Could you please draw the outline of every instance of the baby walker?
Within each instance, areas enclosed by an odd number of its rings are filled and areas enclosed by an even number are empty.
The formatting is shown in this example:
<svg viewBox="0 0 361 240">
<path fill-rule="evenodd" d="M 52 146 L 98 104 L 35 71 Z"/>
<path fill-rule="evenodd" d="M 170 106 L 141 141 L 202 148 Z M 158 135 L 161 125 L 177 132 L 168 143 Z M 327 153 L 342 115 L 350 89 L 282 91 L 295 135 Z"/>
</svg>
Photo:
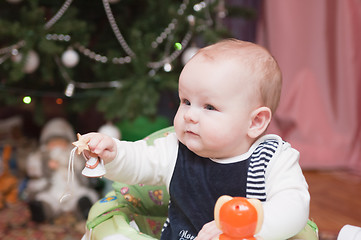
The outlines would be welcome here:
<svg viewBox="0 0 361 240">
<path fill-rule="evenodd" d="M 106 196 L 95 203 L 90 210 L 86 224 L 86 232 L 81 240 L 99 240 L 103 239 L 110 240 L 139 240 L 160 239 L 161 231 L 167 216 L 169 197 L 166 186 L 130 185 L 117 182 L 113 182 L 113 191 L 109 192 Z M 256 238 L 252 237 L 259 231 L 262 220 L 262 206 L 250 199 L 239 197 L 222 196 L 218 200 L 215 207 L 215 218 L 217 225 L 224 233 L 220 235 L 219 240 L 252 240 Z M 102 177 L 105 173 L 104 162 L 100 159 L 94 158 L 89 158 L 83 171 L 84 175 L 90 177 Z M 298 234 L 290 239 L 297 239 L 318 240 L 317 226 L 310 220 L 305 228 Z M 145 139 L 148 145 L 152 145 L 155 139 L 165 136 L 174 131 L 173 127 L 169 127 L 158 131 L 150 135 Z M 82 141 L 81 136 L 78 134 L 78 141 L 74 143 L 77 149 L 79 155 L 84 149 L 88 149 L 87 143 Z"/>
</svg>

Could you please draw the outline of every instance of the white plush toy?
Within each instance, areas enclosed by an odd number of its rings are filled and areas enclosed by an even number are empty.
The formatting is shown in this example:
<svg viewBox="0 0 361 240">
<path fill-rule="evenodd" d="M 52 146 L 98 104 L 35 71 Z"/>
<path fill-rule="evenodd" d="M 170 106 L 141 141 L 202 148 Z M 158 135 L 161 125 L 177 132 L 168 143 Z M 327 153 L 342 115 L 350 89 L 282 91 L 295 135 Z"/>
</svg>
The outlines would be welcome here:
<svg viewBox="0 0 361 240">
<path fill-rule="evenodd" d="M 64 212 L 76 212 L 79 217 L 86 218 L 91 205 L 96 202 L 98 196 L 95 190 L 89 187 L 88 179 L 79 174 L 84 166 L 84 160 L 80 159 L 75 159 L 74 164 L 74 178 L 70 186 L 66 185 L 68 174 L 68 165 L 70 153 L 73 147 L 71 143 L 75 140 L 75 135 L 69 123 L 59 117 L 48 122 L 43 128 L 40 139 L 40 147 L 38 151 L 30 155 L 27 161 L 27 172 L 30 179 L 28 183 L 26 191 L 28 198 L 29 206 L 33 220 L 39 222 L 50 220 Z M 66 199 L 60 203 L 59 200 L 64 192 L 68 190 L 72 191 L 72 197 Z"/>
</svg>

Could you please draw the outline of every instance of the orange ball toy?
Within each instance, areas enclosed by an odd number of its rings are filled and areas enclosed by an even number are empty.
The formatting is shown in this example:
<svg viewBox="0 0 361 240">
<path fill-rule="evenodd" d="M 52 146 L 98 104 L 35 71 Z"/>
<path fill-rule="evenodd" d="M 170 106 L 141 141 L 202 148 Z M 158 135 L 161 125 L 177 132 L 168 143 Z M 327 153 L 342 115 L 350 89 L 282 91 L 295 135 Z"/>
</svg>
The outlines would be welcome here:
<svg viewBox="0 0 361 240">
<path fill-rule="evenodd" d="M 217 225 L 223 232 L 218 239 L 223 240 L 252 240 L 256 238 L 252 237 L 258 232 L 260 220 L 262 221 L 263 219 L 260 213 L 262 213 L 262 207 L 259 201 L 252 199 L 248 199 L 241 197 L 234 197 L 224 196 L 226 197 L 221 197 L 219 201 L 217 201 L 215 209 L 215 217 Z"/>
</svg>

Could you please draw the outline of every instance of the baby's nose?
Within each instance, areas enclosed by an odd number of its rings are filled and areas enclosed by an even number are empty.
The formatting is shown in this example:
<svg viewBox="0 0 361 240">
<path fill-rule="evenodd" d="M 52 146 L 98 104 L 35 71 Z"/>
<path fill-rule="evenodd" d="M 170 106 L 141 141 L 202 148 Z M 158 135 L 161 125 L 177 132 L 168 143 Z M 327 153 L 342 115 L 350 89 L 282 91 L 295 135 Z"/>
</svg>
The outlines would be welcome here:
<svg viewBox="0 0 361 240">
<path fill-rule="evenodd" d="M 198 122 L 198 115 L 197 110 L 193 107 L 191 107 L 185 112 L 184 117 L 185 121 L 190 122 Z"/>
</svg>

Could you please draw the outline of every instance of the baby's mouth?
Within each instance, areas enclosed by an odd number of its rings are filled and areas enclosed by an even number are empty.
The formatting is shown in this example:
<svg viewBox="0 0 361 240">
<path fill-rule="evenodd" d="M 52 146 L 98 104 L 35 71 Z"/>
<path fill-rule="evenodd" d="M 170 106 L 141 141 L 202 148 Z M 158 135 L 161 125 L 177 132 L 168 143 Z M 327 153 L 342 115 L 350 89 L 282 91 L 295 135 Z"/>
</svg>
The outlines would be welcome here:
<svg viewBox="0 0 361 240">
<path fill-rule="evenodd" d="M 188 134 L 197 136 L 199 135 L 194 132 L 190 130 L 186 130 L 185 133 Z"/>
</svg>

